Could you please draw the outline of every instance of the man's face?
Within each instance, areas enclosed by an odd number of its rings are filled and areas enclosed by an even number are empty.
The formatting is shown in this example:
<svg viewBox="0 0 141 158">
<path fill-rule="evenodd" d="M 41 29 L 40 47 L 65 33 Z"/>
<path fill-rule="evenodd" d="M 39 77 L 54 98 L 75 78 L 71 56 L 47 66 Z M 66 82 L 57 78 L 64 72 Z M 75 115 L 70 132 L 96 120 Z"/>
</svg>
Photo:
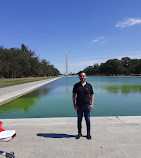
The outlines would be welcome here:
<svg viewBox="0 0 141 158">
<path fill-rule="evenodd" d="M 81 82 L 87 81 L 86 80 L 87 77 L 85 73 L 81 73 L 79 77 Z"/>
</svg>

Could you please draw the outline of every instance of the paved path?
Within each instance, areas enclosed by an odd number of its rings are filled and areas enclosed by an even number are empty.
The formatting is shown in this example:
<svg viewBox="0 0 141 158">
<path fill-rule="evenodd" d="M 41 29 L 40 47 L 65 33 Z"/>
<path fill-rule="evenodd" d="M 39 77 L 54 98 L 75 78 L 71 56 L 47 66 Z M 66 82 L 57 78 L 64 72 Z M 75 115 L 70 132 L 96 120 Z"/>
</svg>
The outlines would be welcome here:
<svg viewBox="0 0 141 158">
<path fill-rule="evenodd" d="M 16 158 L 141 158 L 141 116 L 130 116 L 128 117 L 124 116 L 122 117 L 91 117 L 91 123 L 92 127 L 91 128 L 92 140 L 87 140 L 85 136 L 86 134 L 86 129 L 84 119 L 83 122 L 83 136 L 78 140 L 75 139 L 75 135 L 77 134 L 76 122 L 76 118 L 50 118 L 28 119 L 3 119 L 3 127 L 6 129 L 15 129 L 17 134 L 15 138 L 9 142 L 0 142 L 0 150 L 4 150 L 9 152 L 14 150 Z"/>
<path fill-rule="evenodd" d="M 55 78 L 49 79 L 38 81 L 26 83 L 18 85 L 8 87 L 2 88 L 0 88 L 0 105 L 2 105 L 4 103 L 14 99 L 36 89 L 43 85 L 44 85 L 57 79 L 61 77 L 57 77 Z"/>
</svg>

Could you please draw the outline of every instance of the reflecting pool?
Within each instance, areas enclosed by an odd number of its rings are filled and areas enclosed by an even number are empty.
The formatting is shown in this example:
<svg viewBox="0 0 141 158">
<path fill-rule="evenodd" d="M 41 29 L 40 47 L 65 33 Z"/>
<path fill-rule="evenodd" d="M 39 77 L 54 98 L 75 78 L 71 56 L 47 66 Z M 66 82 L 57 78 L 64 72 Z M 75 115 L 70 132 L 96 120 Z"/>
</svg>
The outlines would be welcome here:
<svg viewBox="0 0 141 158">
<path fill-rule="evenodd" d="M 63 77 L 48 84 L 43 86 L 36 90 L 1 106 L 0 107 L 0 119 L 15 118 L 35 118 L 56 117 L 76 117 L 76 112 L 73 107 L 72 98 L 72 93 L 73 85 L 77 82 L 79 82 L 79 78 L 77 76 L 73 77 Z M 88 77 L 87 82 L 91 83 L 93 87 L 94 91 L 94 97 L 95 99 L 94 108 L 91 112 L 91 116 L 141 116 L 141 78 L 123 77 Z"/>
</svg>

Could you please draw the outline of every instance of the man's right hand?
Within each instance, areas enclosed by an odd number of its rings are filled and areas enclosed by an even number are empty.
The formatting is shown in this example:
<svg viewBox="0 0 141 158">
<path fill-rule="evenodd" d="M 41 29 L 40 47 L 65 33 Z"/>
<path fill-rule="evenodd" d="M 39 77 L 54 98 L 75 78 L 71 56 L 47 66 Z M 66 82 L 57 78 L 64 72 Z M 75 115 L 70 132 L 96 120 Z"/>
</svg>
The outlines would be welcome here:
<svg viewBox="0 0 141 158">
<path fill-rule="evenodd" d="M 74 108 L 77 112 L 78 106 L 77 105 L 74 105 Z"/>
</svg>

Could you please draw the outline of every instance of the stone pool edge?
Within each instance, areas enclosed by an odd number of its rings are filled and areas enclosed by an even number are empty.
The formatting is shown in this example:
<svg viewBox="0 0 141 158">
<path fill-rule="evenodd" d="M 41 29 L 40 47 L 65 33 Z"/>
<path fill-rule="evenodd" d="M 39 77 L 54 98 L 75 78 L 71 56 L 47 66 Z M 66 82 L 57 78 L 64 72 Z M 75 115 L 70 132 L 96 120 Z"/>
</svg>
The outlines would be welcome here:
<svg viewBox="0 0 141 158">
<path fill-rule="evenodd" d="M 26 83 L 18 85 L 8 87 L 2 88 L 0 88 L 0 106 L 15 99 L 28 93 L 35 90 L 36 89 L 42 86 L 58 79 L 62 77 L 57 77 L 55 78 L 49 79 L 38 81 Z"/>
<path fill-rule="evenodd" d="M 82 157 L 89 158 L 132 158 L 130 157 L 140 158 L 141 152 L 140 148 L 141 144 L 141 131 L 140 133 L 141 125 L 141 116 L 116 116 L 112 117 L 91 117 L 91 125 L 92 123 L 91 130 L 92 140 L 87 140 L 85 136 L 86 136 L 86 127 L 87 126 L 83 125 L 82 132 L 83 136 L 78 140 L 74 139 L 77 133 L 77 117 L 65 118 L 39 118 L 27 119 L 29 118 L 23 119 L 0 119 L 3 123 L 3 128 L 7 130 L 15 130 L 17 135 L 13 140 L 7 143 L 0 142 L 1 150 L 8 151 L 6 152 L 14 151 L 16 157 L 41 158 L 45 157 L 50 158 L 71 158 L 73 157 L 78 158 Z M 85 120 L 83 118 L 83 124 L 85 124 Z"/>
<path fill-rule="evenodd" d="M 63 125 L 76 124 L 77 122 L 77 117 L 56 117 L 52 118 L 27 118 L 9 119 L 0 119 L 4 124 L 6 126 L 29 126 L 52 125 Z M 91 124 L 114 124 L 112 123 L 117 124 L 121 123 L 124 124 L 141 124 L 141 116 L 107 116 L 103 117 L 91 117 Z M 83 124 L 85 124 L 85 122 L 83 119 Z"/>
</svg>

